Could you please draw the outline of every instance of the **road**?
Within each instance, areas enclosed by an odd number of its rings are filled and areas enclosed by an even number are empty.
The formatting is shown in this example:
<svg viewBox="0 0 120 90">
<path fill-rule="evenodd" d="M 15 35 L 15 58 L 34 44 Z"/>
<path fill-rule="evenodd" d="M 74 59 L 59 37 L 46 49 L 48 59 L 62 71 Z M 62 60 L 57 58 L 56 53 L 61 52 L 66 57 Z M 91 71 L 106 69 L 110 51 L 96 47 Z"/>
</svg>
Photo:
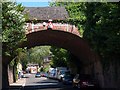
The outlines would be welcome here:
<svg viewBox="0 0 120 90">
<path fill-rule="evenodd" d="M 60 82 L 56 80 L 50 79 L 45 77 L 35 78 L 35 74 L 26 74 L 26 76 L 25 74 L 26 78 L 22 78 L 18 83 L 15 83 L 10 85 L 10 89 L 8 90 L 79 90 L 76 88 L 72 88 L 72 85 L 64 85 Z"/>
</svg>

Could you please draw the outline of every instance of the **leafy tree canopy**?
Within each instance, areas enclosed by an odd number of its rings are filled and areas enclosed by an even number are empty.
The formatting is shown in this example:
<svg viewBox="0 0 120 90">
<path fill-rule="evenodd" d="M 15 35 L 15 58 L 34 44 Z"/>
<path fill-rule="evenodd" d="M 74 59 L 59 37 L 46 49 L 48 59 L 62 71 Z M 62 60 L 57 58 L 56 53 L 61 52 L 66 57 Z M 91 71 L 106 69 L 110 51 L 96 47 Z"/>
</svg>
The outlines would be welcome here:
<svg viewBox="0 0 120 90">
<path fill-rule="evenodd" d="M 119 60 L 120 50 L 120 16 L 119 11 L 120 13 L 120 7 L 119 3 L 115 2 L 80 2 L 74 2 L 74 0 L 70 2 L 59 2 L 58 0 L 54 0 L 54 2 L 49 5 L 56 6 L 64 6 L 68 12 L 70 17 L 69 21 L 77 26 L 78 26 L 79 29 L 84 39 L 86 39 L 93 50 L 97 52 L 102 58 L 107 58 L 108 60 L 110 59 L 115 59 L 115 58 Z M 112 55 L 112 58 L 111 57 Z"/>
<path fill-rule="evenodd" d="M 29 58 L 28 62 L 34 63 L 38 63 L 40 66 L 43 62 L 43 58 L 50 55 L 50 46 L 38 46 L 33 48 L 32 48 L 28 50 L 28 60 Z"/>
<path fill-rule="evenodd" d="M 85 25 L 84 38 L 88 40 L 92 48 L 100 55 L 104 58 L 105 57 L 109 57 L 110 59 L 111 55 L 115 55 L 114 59 L 115 58 L 118 58 L 118 56 L 120 53 L 120 24 L 119 26 L 120 20 L 120 15 L 118 13 L 120 10 L 120 5 L 119 7 L 118 3 L 113 3 L 107 2 L 109 3 L 86 3 L 86 12 L 85 10 L 87 20 L 86 21 Z"/>
<path fill-rule="evenodd" d="M 20 4 L 17 5 L 15 2 L 2 2 L 2 18 L 1 16 L 2 20 L 2 35 L 3 51 L 3 55 L 7 56 L 11 56 L 12 57 L 16 56 L 16 51 L 19 47 L 19 44 L 24 41 L 26 40 L 25 35 L 25 27 L 24 29 L 25 20 L 24 15 L 22 13 L 24 9 L 24 7 Z"/>
<path fill-rule="evenodd" d="M 104 78 L 105 80 L 109 79 L 105 77 L 109 74 L 112 75 L 109 77 L 111 82 L 116 82 L 116 86 L 118 81 L 119 83 L 119 75 L 120 57 L 120 6 L 119 2 L 81 2 L 77 3 L 73 2 L 54 2 L 53 5 L 58 6 L 62 6 L 66 7 L 66 11 L 67 10 L 70 17 L 69 22 L 76 25 L 79 29 L 81 34 L 82 34 L 82 38 L 87 41 L 92 50 L 93 51 L 97 53 L 100 57 L 101 64 L 102 64 Z M 79 66 L 76 68 L 79 68 L 79 70 L 82 66 L 79 62 Z M 56 59 L 56 61 L 58 64 L 59 60 L 57 61 Z M 71 64 L 71 66 L 75 66 L 73 65 Z M 73 71 L 75 71 L 74 69 Z M 77 64 L 76 65 L 77 67 Z"/>
<path fill-rule="evenodd" d="M 56 46 L 52 46 L 50 50 L 52 53 L 51 52 L 52 56 L 52 66 L 55 67 L 59 67 L 63 66 L 63 67 L 67 66 L 68 56 L 68 51 L 64 49 L 55 47 Z"/>
</svg>

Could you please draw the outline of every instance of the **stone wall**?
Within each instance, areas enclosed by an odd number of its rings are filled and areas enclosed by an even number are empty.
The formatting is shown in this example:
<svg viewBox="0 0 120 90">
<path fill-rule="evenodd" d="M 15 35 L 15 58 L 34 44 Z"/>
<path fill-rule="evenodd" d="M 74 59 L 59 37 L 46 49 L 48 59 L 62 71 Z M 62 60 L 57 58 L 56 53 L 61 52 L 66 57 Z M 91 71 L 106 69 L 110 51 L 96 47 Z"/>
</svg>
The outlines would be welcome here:
<svg viewBox="0 0 120 90">
<path fill-rule="evenodd" d="M 116 62 L 110 62 L 106 67 L 105 69 L 104 67 L 104 80 L 105 88 L 117 88 L 118 89 L 119 88 L 120 90 L 120 62 L 114 61 Z"/>
<path fill-rule="evenodd" d="M 94 74 L 95 78 L 99 81 L 100 88 L 101 86 L 103 89 L 104 85 L 104 81 L 103 70 L 102 65 L 100 61 L 96 61 L 95 63 L 94 61 Z"/>
<path fill-rule="evenodd" d="M 8 79 L 9 83 L 9 84 L 13 83 L 13 68 L 12 67 L 8 67 L 8 77 L 9 81 Z"/>
<path fill-rule="evenodd" d="M 95 82 L 99 82 L 98 83 L 101 88 L 104 88 L 104 78 L 103 74 L 102 65 L 98 59 L 97 61 L 95 61 L 92 63 L 85 66 L 84 67 L 84 73 L 87 74 L 91 74 L 92 77 L 93 75 L 93 78 L 97 81 Z"/>
<path fill-rule="evenodd" d="M 96 63 L 95 61 L 93 65 L 93 63 L 88 65 L 84 67 L 84 71 L 86 71 L 84 73 L 88 74 L 92 74 L 92 76 L 96 78 L 97 80 L 98 78 L 99 83 L 101 88 L 106 88 L 115 90 L 114 89 L 120 90 L 120 61 L 109 61 L 109 63 L 107 63 L 107 64 L 103 69 L 103 65 L 98 61 L 96 61 Z"/>
</svg>

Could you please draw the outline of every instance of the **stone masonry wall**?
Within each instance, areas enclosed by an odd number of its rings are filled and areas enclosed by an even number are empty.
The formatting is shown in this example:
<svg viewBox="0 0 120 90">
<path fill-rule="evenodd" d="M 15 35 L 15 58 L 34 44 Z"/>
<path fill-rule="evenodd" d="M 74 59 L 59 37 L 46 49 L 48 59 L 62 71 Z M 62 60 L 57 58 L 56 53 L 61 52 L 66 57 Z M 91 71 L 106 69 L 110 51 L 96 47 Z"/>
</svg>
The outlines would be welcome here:
<svg viewBox="0 0 120 90">
<path fill-rule="evenodd" d="M 104 84 L 105 88 L 116 88 L 120 90 L 120 63 L 116 61 L 118 63 L 110 62 L 111 63 L 107 66 L 108 67 L 104 69 L 104 82 L 105 86 Z"/>
</svg>

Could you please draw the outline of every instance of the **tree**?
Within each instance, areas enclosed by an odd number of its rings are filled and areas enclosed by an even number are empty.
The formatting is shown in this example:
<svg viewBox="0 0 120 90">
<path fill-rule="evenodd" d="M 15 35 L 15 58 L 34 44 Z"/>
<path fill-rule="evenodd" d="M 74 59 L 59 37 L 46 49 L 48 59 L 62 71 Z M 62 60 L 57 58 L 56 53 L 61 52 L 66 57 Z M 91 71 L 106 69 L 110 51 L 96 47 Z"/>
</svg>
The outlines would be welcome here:
<svg viewBox="0 0 120 90">
<path fill-rule="evenodd" d="M 68 55 L 68 51 L 64 49 L 55 47 L 52 46 L 50 50 L 52 55 L 52 66 L 55 67 L 59 67 L 64 66 L 62 67 L 67 67 Z"/>
<path fill-rule="evenodd" d="M 68 12 L 69 16 L 69 17 L 66 21 L 69 23 L 74 25 L 78 27 L 80 34 L 81 37 L 83 37 L 83 35 L 84 29 L 83 31 L 84 27 L 83 24 L 84 24 L 86 20 L 85 11 L 84 13 L 85 7 L 85 3 L 83 2 L 75 2 L 74 0 L 70 2 L 67 0 L 66 1 L 62 0 L 65 2 L 61 2 L 58 0 L 54 0 L 54 2 L 52 2 L 51 1 L 50 6 L 60 6 L 65 7 Z"/>
<path fill-rule="evenodd" d="M 85 10 L 85 3 L 78 2 L 74 2 L 74 0 L 71 2 L 68 1 L 67 3 L 67 1 L 63 2 L 57 1 L 59 0 L 53 0 L 56 2 L 52 2 L 51 1 L 50 6 L 60 6 L 65 7 L 68 12 L 69 16 L 69 17 L 66 21 L 69 23 L 74 25 L 78 27 L 80 34 L 81 37 L 83 37 L 84 28 L 83 24 L 85 24 L 86 18 L 84 10 Z M 52 64 L 54 66 L 67 66 L 69 67 L 74 66 L 73 62 L 76 63 L 73 60 L 72 56 L 73 58 L 73 56 L 70 52 L 66 50 L 61 48 L 51 47 L 51 52 L 53 53 L 53 57 Z M 79 65 L 75 65 L 76 67 Z"/>
<path fill-rule="evenodd" d="M 3 90 L 4 88 L 8 88 L 9 84 L 8 81 L 8 77 L 7 73 L 8 73 L 7 71 L 8 67 L 7 67 L 9 62 L 12 60 L 16 60 L 17 58 L 16 59 L 17 55 L 17 49 L 19 48 L 19 44 L 23 42 L 25 39 L 26 41 L 25 34 L 25 27 L 24 29 L 25 20 L 24 15 L 22 13 L 24 9 L 21 4 L 18 4 L 18 5 L 14 2 L 4 2 L 3 0 L 2 5 L 2 14 L 1 18 L 2 22 L 2 72 L 3 70 L 2 74 L 3 78 L 2 83 Z"/>
<path fill-rule="evenodd" d="M 119 74 L 120 58 L 120 25 L 120 14 L 117 12 L 120 12 L 120 8 L 119 3 L 115 2 L 117 3 L 112 2 L 108 2 L 106 3 L 86 3 L 86 12 L 85 10 L 87 20 L 86 21 L 84 34 L 84 38 L 89 42 L 89 44 L 94 51 L 100 56 L 102 65 L 103 66 L 103 70 L 104 80 L 107 81 L 108 79 L 110 80 L 109 83 L 104 83 L 107 84 L 112 83 L 113 85 L 115 87 L 119 87 L 119 84 L 118 84 L 120 80 L 118 80 L 119 76 L 120 72 Z M 115 83 L 112 82 L 117 82 Z M 108 75 L 109 73 L 109 77 Z M 115 84 L 115 86 L 114 85 Z"/>
<path fill-rule="evenodd" d="M 120 8 L 119 4 L 116 2 L 117 3 L 109 2 L 77 2 L 77 3 L 73 1 L 71 2 L 59 2 L 58 0 L 54 0 L 56 1 L 50 4 L 53 6 L 62 6 L 66 7 L 66 11 L 67 10 L 70 17 L 68 21 L 77 26 L 78 26 L 79 30 L 81 33 L 84 39 L 87 40 L 92 49 L 99 54 L 102 58 L 106 58 L 111 59 L 111 55 L 115 54 L 114 55 L 114 59 L 115 58 L 118 60 L 120 52 L 120 33 L 120 29 L 119 31 L 120 25 L 119 26 L 120 20 L 120 16 L 118 12 L 119 12 Z"/>
<path fill-rule="evenodd" d="M 22 70 L 24 70 L 25 71 L 27 67 L 28 61 L 29 63 L 29 58 L 27 53 L 28 53 L 26 48 L 21 48 L 17 49 L 18 54 L 17 52 L 17 60 L 18 58 L 17 62 L 20 62 L 22 65 Z"/>
<path fill-rule="evenodd" d="M 119 11 L 120 13 L 120 7 L 119 2 L 107 2 L 103 1 L 105 2 L 81 2 L 77 3 L 73 2 L 55 2 L 52 4 L 50 5 L 57 6 L 62 6 L 66 7 L 67 10 L 70 17 L 69 21 L 77 26 L 78 26 L 79 30 L 82 30 L 83 34 L 82 32 L 83 37 L 88 43 L 92 50 L 98 54 L 100 56 L 101 60 L 100 60 L 102 64 L 104 72 L 103 70 L 103 72 L 104 76 L 106 73 L 106 77 L 108 77 L 107 74 L 112 75 L 108 78 L 111 78 L 111 83 L 113 83 L 112 81 L 118 82 L 115 84 L 119 83 L 118 77 L 119 78 L 120 78 L 119 75 L 120 55 L 120 20 L 120 16 Z M 109 67 L 113 67 L 112 69 Z M 59 0 L 54 0 L 57 1 Z M 77 19 L 79 20 L 76 20 Z M 80 27 L 82 28 L 79 28 Z M 112 72 L 109 72 L 110 71 Z M 118 85 L 119 87 L 119 84 Z"/>
<path fill-rule="evenodd" d="M 58 0 L 53 0 L 55 1 L 50 4 L 52 6 L 61 6 L 65 7 L 68 12 L 70 18 L 67 20 L 78 27 L 84 38 L 88 41 L 90 45 L 97 53 L 103 57 L 106 56 L 108 56 L 108 52 L 109 54 L 111 53 L 112 55 L 112 52 L 116 51 L 118 51 L 114 53 L 118 56 L 120 47 L 119 39 L 120 40 L 119 34 L 120 32 L 119 28 L 120 28 L 119 22 L 120 24 L 120 19 L 119 21 L 120 15 L 118 13 L 120 8 L 119 4 L 116 2 L 117 3 L 111 2 L 77 2 L 77 4 L 74 0 L 71 2 L 61 2 Z"/>
<path fill-rule="evenodd" d="M 119 48 L 120 44 L 120 34 L 119 36 L 120 30 L 119 31 L 120 25 L 119 26 L 120 19 L 120 15 L 116 12 L 119 12 L 120 7 L 119 7 L 118 3 L 86 3 L 86 7 L 87 7 L 85 14 L 86 13 L 87 20 L 86 21 L 85 27 L 84 38 L 88 40 L 93 49 L 103 58 L 111 58 L 111 54 L 113 58 L 113 54 L 115 59 L 116 58 L 117 60 L 119 53 L 120 55 L 120 46 Z"/>
<path fill-rule="evenodd" d="M 15 1 L 14 3 L 12 2 L 3 2 L 2 5 L 2 38 L 3 48 L 3 52 L 2 54 L 6 56 L 15 57 L 16 55 L 16 51 L 18 47 L 19 49 L 19 44 L 23 42 L 25 39 L 26 41 L 25 36 L 25 27 L 24 29 L 25 20 L 24 15 L 22 13 L 24 9 L 21 4 L 17 5 L 16 5 Z"/>
<path fill-rule="evenodd" d="M 50 54 L 50 46 L 38 46 L 33 48 L 32 48 L 28 50 L 29 59 L 28 57 L 29 61 L 29 62 L 34 63 L 38 63 L 40 66 L 43 62 L 43 58 L 46 56 L 49 56 Z"/>
</svg>

